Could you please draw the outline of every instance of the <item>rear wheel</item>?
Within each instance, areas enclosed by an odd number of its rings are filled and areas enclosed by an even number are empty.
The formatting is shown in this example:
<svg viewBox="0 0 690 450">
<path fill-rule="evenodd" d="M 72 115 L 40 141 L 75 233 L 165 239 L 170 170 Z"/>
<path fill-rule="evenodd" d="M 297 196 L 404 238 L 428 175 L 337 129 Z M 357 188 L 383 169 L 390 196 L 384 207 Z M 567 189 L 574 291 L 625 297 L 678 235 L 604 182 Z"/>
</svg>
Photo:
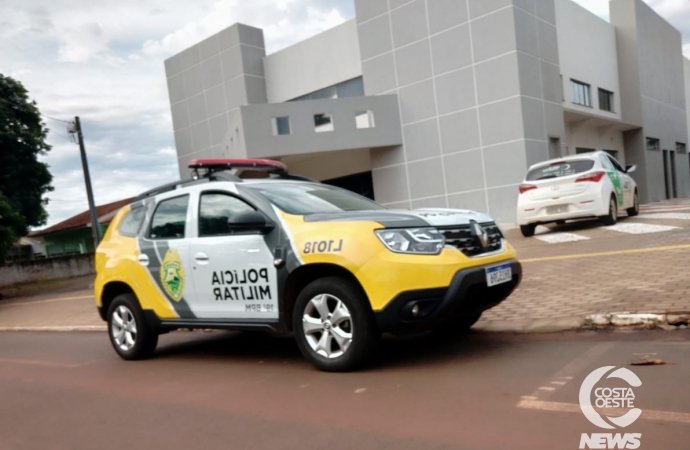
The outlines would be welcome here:
<svg viewBox="0 0 690 450">
<path fill-rule="evenodd" d="M 522 225 L 520 226 L 520 230 L 523 236 L 526 237 L 532 237 L 535 233 L 536 225 L 532 224 L 528 225 Z"/>
<path fill-rule="evenodd" d="M 634 194 L 634 199 L 633 206 L 630 208 L 626 210 L 628 216 L 633 217 L 633 216 L 637 216 L 639 213 L 639 204 L 638 193 L 636 190 Z"/>
<path fill-rule="evenodd" d="M 600 217 L 601 222 L 605 225 L 610 226 L 615 225 L 617 222 L 618 209 L 616 200 L 615 196 L 612 195 L 609 202 L 609 211 L 608 215 Z"/>
<path fill-rule="evenodd" d="M 299 349 L 308 361 L 318 369 L 331 372 L 341 372 L 353 370 L 364 365 L 373 352 L 380 337 L 369 302 L 361 288 L 348 280 L 340 277 L 327 277 L 314 281 L 305 287 L 299 295 L 295 305 L 293 317 L 293 328 Z"/>
<path fill-rule="evenodd" d="M 112 346 L 121 358 L 128 360 L 136 360 L 149 358 L 153 355 L 158 341 L 158 334 L 146 321 L 136 298 L 133 294 L 122 294 L 114 298 L 109 308 L 107 316 L 108 332 Z"/>
</svg>

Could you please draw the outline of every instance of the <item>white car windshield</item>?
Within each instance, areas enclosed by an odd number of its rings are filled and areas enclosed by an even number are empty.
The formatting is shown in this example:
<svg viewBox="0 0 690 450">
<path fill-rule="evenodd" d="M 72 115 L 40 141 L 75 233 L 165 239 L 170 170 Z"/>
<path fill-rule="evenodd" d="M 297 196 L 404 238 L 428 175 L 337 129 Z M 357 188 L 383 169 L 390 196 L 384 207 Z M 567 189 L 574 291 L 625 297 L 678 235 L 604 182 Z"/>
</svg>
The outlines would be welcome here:
<svg viewBox="0 0 690 450">
<path fill-rule="evenodd" d="M 331 186 L 314 184 L 290 184 L 277 182 L 275 183 L 257 184 L 246 187 L 258 192 L 283 211 L 292 214 L 304 214 L 345 211 L 359 211 L 380 210 L 387 209 L 362 196 L 346 190 Z"/>
<path fill-rule="evenodd" d="M 535 168 L 529 171 L 526 177 L 526 181 L 536 181 L 556 178 L 573 175 L 591 170 L 594 165 L 594 161 L 590 159 L 583 159 L 581 160 L 575 160 L 554 162 L 550 164 Z"/>
</svg>

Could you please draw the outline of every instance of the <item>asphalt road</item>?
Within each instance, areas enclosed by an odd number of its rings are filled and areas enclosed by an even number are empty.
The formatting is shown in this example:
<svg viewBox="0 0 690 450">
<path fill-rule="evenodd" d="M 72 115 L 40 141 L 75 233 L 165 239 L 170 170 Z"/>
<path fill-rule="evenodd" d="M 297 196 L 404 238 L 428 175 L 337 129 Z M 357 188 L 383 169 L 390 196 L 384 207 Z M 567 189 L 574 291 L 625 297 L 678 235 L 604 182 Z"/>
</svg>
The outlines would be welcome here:
<svg viewBox="0 0 690 450">
<path fill-rule="evenodd" d="M 358 373 L 329 374 L 316 371 L 303 360 L 291 338 L 246 334 L 177 332 L 162 336 L 155 359 L 139 362 L 124 362 L 116 356 L 103 333 L 0 333 L 0 449 L 272 449 L 518 449 L 578 449 L 582 433 L 608 432 L 589 423 L 577 408 L 579 386 L 590 371 L 605 365 L 621 366 L 642 354 L 678 362 L 674 365 L 630 367 L 643 382 L 635 391 L 635 406 L 644 410 L 642 418 L 621 432 L 642 433 L 641 448 L 657 450 L 687 448 L 690 443 L 690 330 L 673 332 L 641 331 L 631 333 L 587 332 L 545 335 L 524 335 L 472 333 L 452 342 L 441 342 L 430 336 L 385 340 L 375 367 Z"/>
</svg>

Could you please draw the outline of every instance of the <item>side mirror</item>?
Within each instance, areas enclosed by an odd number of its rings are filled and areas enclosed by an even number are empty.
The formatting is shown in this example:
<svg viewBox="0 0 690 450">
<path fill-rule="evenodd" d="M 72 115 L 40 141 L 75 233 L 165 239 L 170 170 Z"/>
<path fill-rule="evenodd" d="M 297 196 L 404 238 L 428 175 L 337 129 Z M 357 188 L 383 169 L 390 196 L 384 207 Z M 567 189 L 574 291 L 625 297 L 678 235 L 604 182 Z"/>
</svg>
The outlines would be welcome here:
<svg viewBox="0 0 690 450">
<path fill-rule="evenodd" d="M 228 227 L 230 231 L 243 233 L 250 232 L 258 232 L 264 234 L 266 234 L 274 229 L 274 225 L 267 221 L 264 215 L 256 211 L 249 211 L 234 215 L 228 218 Z"/>
<path fill-rule="evenodd" d="M 636 171 L 636 165 L 627 165 L 626 168 L 625 173 L 632 173 Z"/>
</svg>

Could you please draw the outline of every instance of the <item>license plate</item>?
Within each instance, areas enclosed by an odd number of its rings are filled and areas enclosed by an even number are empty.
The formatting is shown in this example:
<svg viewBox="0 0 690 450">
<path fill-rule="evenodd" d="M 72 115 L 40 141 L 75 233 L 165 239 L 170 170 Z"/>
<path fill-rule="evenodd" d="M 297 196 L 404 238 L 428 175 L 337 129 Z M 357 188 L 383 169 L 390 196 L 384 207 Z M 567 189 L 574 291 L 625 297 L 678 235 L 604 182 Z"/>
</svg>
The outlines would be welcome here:
<svg viewBox="0 0 690 450">
<path fill-rule="evenodd" d="M 568 205 L 554 205 L 556 206 L 551 206 L 547 207 L 547 214 L 556 214 L 568 212 Z"/>
<path fill-rule="evenodd" d="M 486 276 L 487 284 L 489 287 L 508 282 L 512 280 L 512 270 L 510 264 L 504 264 L 506 265 L 497 266 L 486 269 Z"/>
</svg>

